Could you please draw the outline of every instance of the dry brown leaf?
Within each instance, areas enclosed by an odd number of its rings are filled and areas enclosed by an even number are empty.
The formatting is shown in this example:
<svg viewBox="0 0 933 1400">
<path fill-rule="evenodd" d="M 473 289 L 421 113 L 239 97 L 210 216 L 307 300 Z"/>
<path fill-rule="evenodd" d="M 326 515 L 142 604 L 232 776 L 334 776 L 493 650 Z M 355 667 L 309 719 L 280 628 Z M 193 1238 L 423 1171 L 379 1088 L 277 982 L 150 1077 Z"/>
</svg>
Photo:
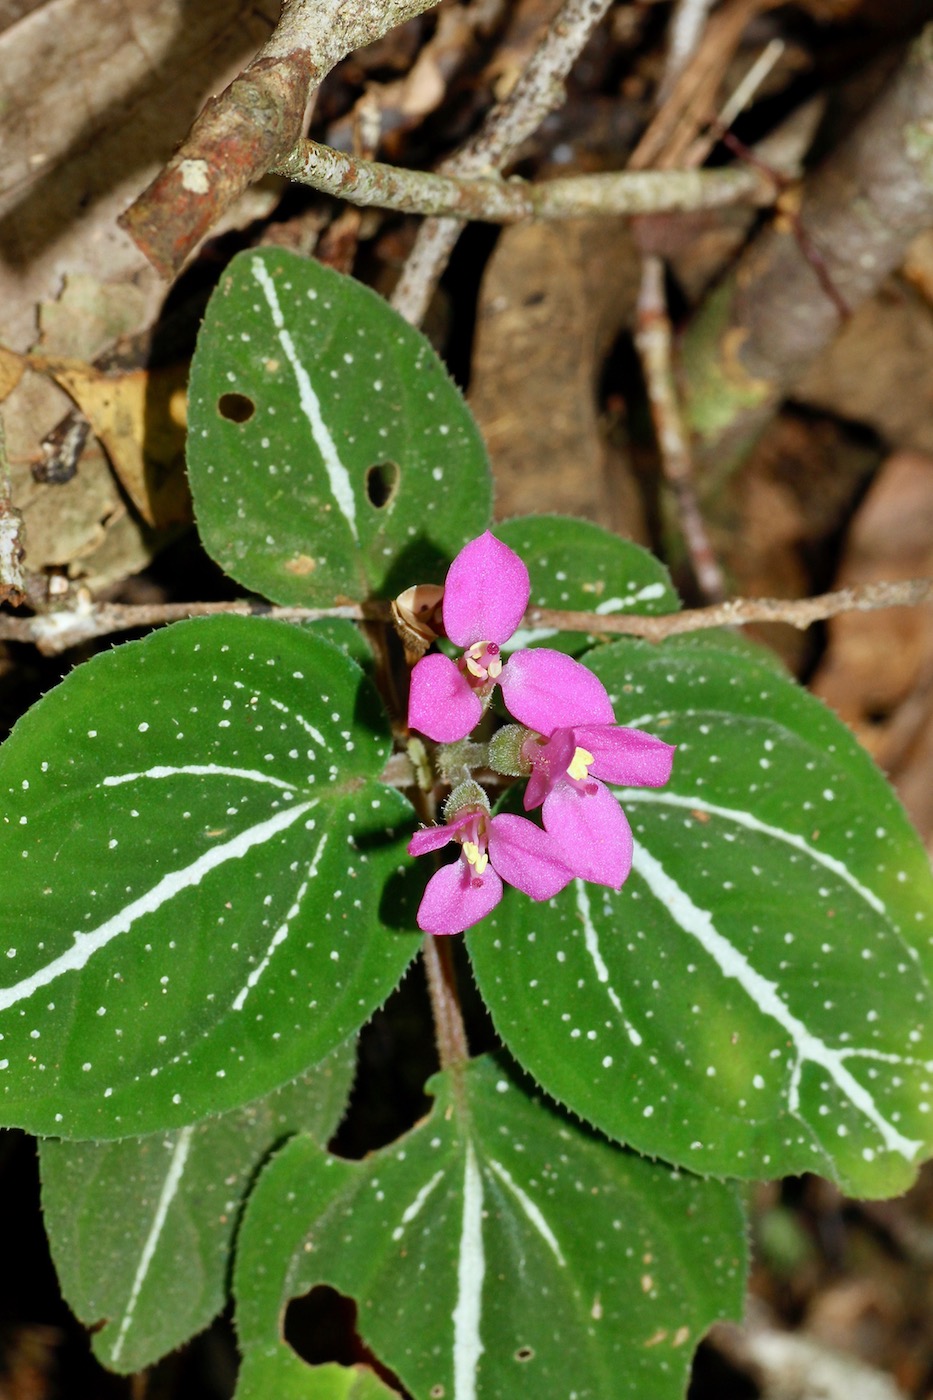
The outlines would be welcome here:
<svg viewBox="0 0 933 1400">
<path fill-rule="evenodd" d="M 192 517 L 184 466 L 184 403 L 185 367 L 177 366 L 164 370 L 105 374 L 84 365 L 56 366 L 49 366 L 57 382 L 66 390 L 90 422 L 93 431 L 105 447 L 118 478 L 144 520 L 156 528 L 187 521 Z"/>
<path fill-rule="evenodd" d="M 500 237 L 485 274 L 480 296 L 469 399 L 491 453 L 499 517 L 546 510 L 581 515 L 636 539 L 645 540 L 645 527 L 638 493 L 624 460 L 607 442 L 599 418 L 598 391 L 603 362 L 618 333 L 633 314 L 640 262 L 625 221 L 607 219 L 510 227 Z"/>
<path fill-rule="evenodd" d="M 887 769 L 926 841 L 933 839 L 933 606 L 842 615 L 828 623 L 828 647 L 811 687 L 839 713 L 883 767 Z M 853 522 L 835 586 L 933 575 L 933 457 L 903 452 L 888 459 Z"/>
<path fill-rule="evenodd" d="M 6 399 L 18 385 L 24 371 L 24 362 L 21 356 L 0 346 L 0 402 Z"/>
<path fill-rule="evenodd" d="M 891 447 L 933 454 L 933 308 L 923 294 L 893 277 L 879 292 L 857 310 L 827 350 L 794 390 L 795 397 L 823 410 L 872 427 Z M 914 278 L 922 250 L 916 243 L 912 247 Z"/>
</svg>

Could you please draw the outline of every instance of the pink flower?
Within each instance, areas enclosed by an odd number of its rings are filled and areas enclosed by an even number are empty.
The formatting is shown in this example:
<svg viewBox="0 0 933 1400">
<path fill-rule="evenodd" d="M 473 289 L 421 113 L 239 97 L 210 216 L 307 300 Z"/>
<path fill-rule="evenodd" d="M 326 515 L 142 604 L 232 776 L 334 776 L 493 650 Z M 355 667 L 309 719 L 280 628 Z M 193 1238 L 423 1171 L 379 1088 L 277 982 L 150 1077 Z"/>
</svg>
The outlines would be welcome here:
<svg viewBox="0 0 933 1400">
<path fill-rule="evenodd" d="M 526 740 L 520 752 L 532 768 L 523 801 L 526 811 L 541 805 L 545 831 L 555 839 L 560 857 L 577 877 L 619 889 L 630 871 L 633 845 L 629 824 L 617 801 L 600 780 L 624 786 L 663 786 L 670 777 L 674 747 L 644 732 L 617 725 L 608 693 L 594 674 L 563 653 L 544 648 L 514 654 L 509 662 L 508 681 L 503 680 L 503 696 L 512 715 L 535 733 Z"/>
<path fill-rule="evenodd" d="M 467 782 L 451 796 L 462 795 L 445 825 L 422 829 L 411 838 L 407 849 L 414 857 L 428 853 L 455 839 L 461 844 L 460 858 L 438 870 L 429 880 L 416 917 L 421 930 L 435 934 L 456 934 L 475 924 L 501 901 L 504 881 L 515 886 L 537 901 L 549 899 L 571 880 L 573 872 L 562 863 L 550 836 L 528 819 L 507 813 L 492 817 L 483 792 L 474 782 Z M 463 801 L 464 788 L 472 790 L 465 795 L 476 799 Z"/>
<path fill-rule="evenodd" d="M 455 742 L 466 737 L 480 720 L 495 684 L 504 671 L 499 649 L 511 637 L 526 609 L 530 592 L 528 572 L 521 558 L 487 531 L 462 549 L 448 570 L 443 597 L 443 623 L 448 638 L 465 651 L 457 663 L 441 653 L 424 656 L 412 670 L 408 726 L 439 742 Z"/>
</svg>

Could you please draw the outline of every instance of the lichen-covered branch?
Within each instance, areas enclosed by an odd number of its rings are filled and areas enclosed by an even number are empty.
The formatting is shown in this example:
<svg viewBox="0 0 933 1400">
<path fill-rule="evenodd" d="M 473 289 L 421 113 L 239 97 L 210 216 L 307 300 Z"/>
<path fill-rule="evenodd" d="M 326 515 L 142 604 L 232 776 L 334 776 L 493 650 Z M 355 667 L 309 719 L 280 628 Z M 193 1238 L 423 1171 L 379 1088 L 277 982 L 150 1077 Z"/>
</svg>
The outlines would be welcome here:
<svg viewBox="0 0 933 1400">
<path fill-rule="evenodd" d="M 595 215 L 666 213 L 716 208 L 739 203 L 770 204 L 776 197 L 774 182 L 752 166 L 696 171 L 627 171 L 558 178 L 535 183 L 515 177 L 505 180 L 491 176 L 470 178 L 404 169 L 378 162 L 362 160 L 305 139 L 275 168 L 277 173 L 358 205 L 380 207 L 408 213 L 510 224 L 531 218 L 552 219 Z"/>
<path fill-rule="evenodd" d="M 310 99 L 322 79 L 342 57 L 433 6 L 437 0 L 283 0 L 281 17 L 274 33 L 246 69 L 221 93 L 206 104 L 185 141 L 158 176 L 123 215 L 121 222 L 162 276 L 173 277 L 196 246 L 238 195 L 288 155 L 302 135 Z"/>
<path fill-rule="evenodd" d="M 655 616 L 631 616 L 581 612 L 531 607 L 523 620 L 523 627 L 577 631 L 600 636 L 636 635 L 656 642 L 685 632 L 763 622 L 782 622 L 802 629 L 841 613 L 933 603 L 933 579 L 920 578 L 903 581 L 883 581 L 847 588 L 801 600 L 738 598 L 708 607 Z M 72 609 L 23 618 L 0 613 L 0 640 L 34 643 L 43 654 L 54 655 L 99 636 L 196 617 L 219 615 L 264 616 L 280 621 L 303 622 L 331 618 L 390 623 L 390 604 L 379 600 L 328 608 L 272 607 L 243 600 L 230 602 L 125 605 L 87 602 Z"/>
<path fill-rule="evenodd" d="M 901 261 L 912 238 L 933 224 L 933 24 L 915 41 L 892 81 L 837 151 L 805 182 L 798 222 L 816 248 L 820 266 L 795 234 L 793 221 L 779 219 L 750 245 L 716 293 L 708 298 L 686 333 L 682 351 L 688 391 L 688 417 L 694 432 L 698 467 L 705 469 L 708 494 L 739 459 L 784 395 L 833 338 L 841 325 L 841 305 L 854 309 L 871 295 Z M 827 296 L 824 279 L 828 278 L 837 295 Z"/>
</svg>

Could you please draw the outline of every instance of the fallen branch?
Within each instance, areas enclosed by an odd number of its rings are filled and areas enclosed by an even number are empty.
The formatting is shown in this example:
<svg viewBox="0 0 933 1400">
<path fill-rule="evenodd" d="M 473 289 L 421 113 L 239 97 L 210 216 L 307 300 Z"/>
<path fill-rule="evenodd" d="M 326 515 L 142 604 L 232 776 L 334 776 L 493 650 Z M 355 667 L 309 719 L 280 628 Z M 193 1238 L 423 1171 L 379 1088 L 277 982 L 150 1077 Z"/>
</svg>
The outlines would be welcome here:
<svg viewBox="0 0 933 1400">
<path fill-rule="evenodd" d="M 157 177 L 122 216 L 120 222 L 163 277 L 175 276 L 189 255 L 238 195 L 287 156 L 303 133 L 310 100 L 323 78 L 345 56 L 433 6 L 437 0 L 284 0 L 278 27 L 247 68 L 222 93 L 208 101 L 185 141 Z"/>
<path fill-rule="evenodd" d="M 534 218 L 543 219 L 571 218 L 597 214 L 634 215 L 704 210 L 738 204 L 769 205 L 776 199 L 774 179 L 750 166 L 707 170 L 615 172 L 552 179 L 535 183 L 516 177 L 505 180 L 495 177 L 468 178 L 406 169 L 357 158 L 305 139 L 274 170 L 281 175 L 357 205 L 378 207 L 406 213 L 499 223 L 512 223 Z"/>
<path fill-rule="evenodd" d="M 933 579 L 921 578 L 903 581 L 881 581 L 847 588 L 800 600 L 738 598 L 707 607 L 656 616 L 607 614 L 530 607 L 522 623 L 527 629 L 567 630 L 603 636 L 636 636 L 655 642 L 686 632 L 764 622 L 782 622 L 801 629 L 842 613 L 918 605 L 933 601 Z M 87 602 L 75 608 L 23 618 L 0 613 L 0 642 L 33 643 L 44 655 L 55 655 L 95 637 L 197 617 L 220 615 L 260 616 L 296 623 L 338 618 L 364 622 L 390 622 L 390 603 L 384 600 L 316 609 L 270 606 L 256 601 L 240 600 L 229 602 L 124 605 Z"/>
</svg>

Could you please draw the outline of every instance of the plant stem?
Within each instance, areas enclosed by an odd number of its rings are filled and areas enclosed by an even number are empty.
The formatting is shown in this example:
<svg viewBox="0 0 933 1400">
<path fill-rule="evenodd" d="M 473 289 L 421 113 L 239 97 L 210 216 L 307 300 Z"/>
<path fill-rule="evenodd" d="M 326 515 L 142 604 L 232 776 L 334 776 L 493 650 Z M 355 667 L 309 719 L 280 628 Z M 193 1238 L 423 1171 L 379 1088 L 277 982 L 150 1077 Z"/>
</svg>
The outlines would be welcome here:
<svg viewBox="0 0 933 1400">
<path fill-rule="evenodd" d="M 448 1069 L 465 1064 L 469 1058 L 469 1049 L 460 1006 L 450 941 L 446 937 L 426 934 L 423 946 L 423 953 L 435 1030 L 435 1036 L 441 1068 Z"/>
</svg>

